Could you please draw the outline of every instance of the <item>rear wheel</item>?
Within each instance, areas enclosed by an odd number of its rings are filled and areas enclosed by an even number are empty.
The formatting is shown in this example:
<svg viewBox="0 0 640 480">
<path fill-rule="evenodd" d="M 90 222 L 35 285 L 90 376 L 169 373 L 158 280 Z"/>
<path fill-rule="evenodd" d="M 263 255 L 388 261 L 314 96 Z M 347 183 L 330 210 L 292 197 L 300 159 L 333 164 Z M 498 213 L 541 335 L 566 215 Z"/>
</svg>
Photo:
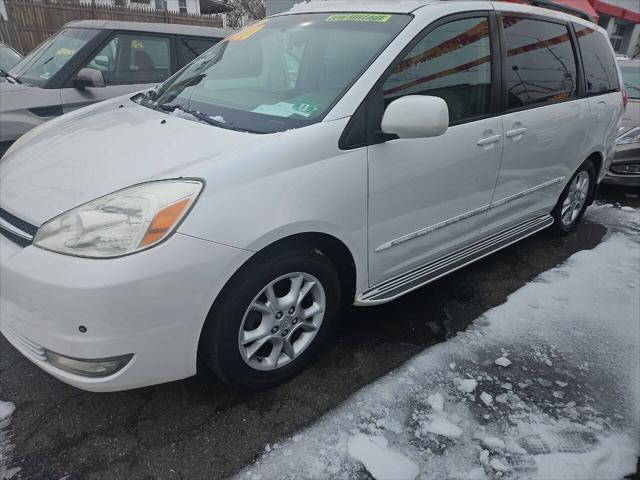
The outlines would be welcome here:
<svg viewBox="0 0 640 480">
<path fill-rule="evenodd" d="M 316 352 L 334 320 L 340 303 L 340 286 L 336 270 L 328 258 L 318 251 L 310 248 L 299 247 L 292 251 L 261 253 L 241 269 L 230 282 L 215 305 L 205 325 L 202 336 L 200 352 L 202 359 L 223 381 L 233 386 L 249 388 L 266 388 L 282 382 L 302 370 Z"/>
<path fill-rule="evenodd" d="M 595 186 L 595 179 L 596 175 L 595 168 L 591 160 L 587 160 L 579 168 L 563 191 L 556 206 L 551 214 L 554 219 L 553 230 L 556 235 L 565 235 L 573 231 L 584 215 Z"/>
</svg>

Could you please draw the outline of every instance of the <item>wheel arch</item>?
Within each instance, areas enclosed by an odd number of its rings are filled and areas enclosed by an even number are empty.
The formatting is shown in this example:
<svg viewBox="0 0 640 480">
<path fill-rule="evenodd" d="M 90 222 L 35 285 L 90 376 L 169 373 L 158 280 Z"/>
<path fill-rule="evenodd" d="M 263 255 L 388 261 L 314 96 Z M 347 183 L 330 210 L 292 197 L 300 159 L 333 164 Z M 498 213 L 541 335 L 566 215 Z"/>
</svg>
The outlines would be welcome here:
<svg viewBox="0 0 640 480">
<path fill-rule="evenodd" d="M 337 270 L 341 288 L 342 304 L 351 304 L 355 301 L 357 280 L 357 267 L 353 254 L 343 241 L 330 234 L 318 232 L 303 232 L 290 235 L 276 240 L 257 251 L 242 264 L 228 279 L 214 300 L 200 328 L 198 338 L 197 351 L 200 352 L 202 336 L 208 322 L 217 305 L 232 286 L 237 277 L 254 262 L 284 249 L 304 246 L 316 249 L 329 258 Z"/>
<path fill-rule="evenodd" d="M 597 195 L 599 185 L 598 180 L 600 178 L 602 170 L 604 163 L 604 157 L 603 153 L 599 151 L 595 151 L 588 156 L 584 161 L 591 161 L 595 167 L 596 173 L 595 180 L 596 178 L 596 184 L 592 190 L 591 195 L 588 201 L 589 206 L 594 202 Z"/>
</svg>

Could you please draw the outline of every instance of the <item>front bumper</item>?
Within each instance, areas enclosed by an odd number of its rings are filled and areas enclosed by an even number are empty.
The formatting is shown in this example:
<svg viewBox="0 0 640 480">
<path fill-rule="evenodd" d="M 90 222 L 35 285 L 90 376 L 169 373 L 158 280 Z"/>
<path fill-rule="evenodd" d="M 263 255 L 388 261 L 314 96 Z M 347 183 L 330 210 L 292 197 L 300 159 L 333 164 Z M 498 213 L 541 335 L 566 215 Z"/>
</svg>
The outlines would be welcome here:
<svg viewBox="0 0 640 480">
<path fill-rule="evenodd" d="M 202 325 L 215 298 L 231 275 L 252 255 L 248 252 L 176 233 L 170 240 L 150 250 L 126 257 L 107 260 L 82 259 L 49 252 L 33 246 L 21 248 L 0 234 L 0 330 L 10 343 L 31 361 L 58 379 L 82 389 L 99 392 L 124 390 L 181 379 L 195 374 L 198 342 Z M 96 359 L 134 354 L 126 366 L 110 376 L 99 378 L 86 377 L 59 369 L 45 359 L 45 350 L 80 359 Z"/>
</svg>

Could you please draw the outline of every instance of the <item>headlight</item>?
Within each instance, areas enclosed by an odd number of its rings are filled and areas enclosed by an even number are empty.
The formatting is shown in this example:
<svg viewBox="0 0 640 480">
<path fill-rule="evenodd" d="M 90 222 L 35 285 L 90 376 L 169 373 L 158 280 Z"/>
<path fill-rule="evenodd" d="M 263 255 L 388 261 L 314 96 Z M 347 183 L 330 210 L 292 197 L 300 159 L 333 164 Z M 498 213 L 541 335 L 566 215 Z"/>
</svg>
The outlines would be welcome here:
<svg viewBox="0 0 640 480">
<path fill-rule="evenodd" d="M 151 247 L 159 243 L 172 234 L 193 205 L 203 187 L 203 183 L 197 180 L 169 180 L 142 184 L 124 189 L 97 199 L 67 212 L 47 222 L 40 227 L 34 239 L 34 245 L 47 250 L 74 256 L 96 258 L 108 258 L 131 254 Z"/>
<path fill-rule="evenodd" d="M 623 145 L 636 143 L 640 143 L 640 127 L 635 127 L 630 130 L 618 137 L 617 136 L 616 143 L 618 145 Z"/>
</svg>

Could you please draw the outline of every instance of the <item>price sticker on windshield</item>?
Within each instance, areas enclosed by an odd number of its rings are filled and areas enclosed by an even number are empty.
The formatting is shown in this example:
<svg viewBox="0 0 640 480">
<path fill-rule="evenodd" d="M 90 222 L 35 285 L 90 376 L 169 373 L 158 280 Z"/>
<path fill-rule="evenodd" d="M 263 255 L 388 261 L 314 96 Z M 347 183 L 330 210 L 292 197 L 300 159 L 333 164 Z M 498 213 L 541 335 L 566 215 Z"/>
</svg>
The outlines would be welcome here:
<svg viewBox="0 0 640 480">
<path fill-rule="evenodd" d="M 389 21 L 392 17 L 392 15 L 384 14 L 369 14 L 360 13 L 356 14 L 335 14 L 327 17 L 326 22 L 341 22 L 346 21 L 359 22 L 363 22 L 384 23 Z"/>
</svg>

